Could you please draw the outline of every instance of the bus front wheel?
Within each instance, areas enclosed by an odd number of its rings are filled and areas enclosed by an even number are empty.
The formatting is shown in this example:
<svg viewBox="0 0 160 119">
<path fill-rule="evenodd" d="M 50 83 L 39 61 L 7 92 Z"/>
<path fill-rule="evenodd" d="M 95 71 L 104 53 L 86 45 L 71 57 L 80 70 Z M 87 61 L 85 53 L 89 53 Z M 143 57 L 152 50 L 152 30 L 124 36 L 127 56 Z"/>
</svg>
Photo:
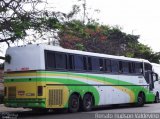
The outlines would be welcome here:
<svg viewBox="0 0 160 119">
<path fill-rule="evenodd" d="M 69 103 L 68 108 L 69 112 L 73 113 L 78 111 L 79 109 L 79 96 L 76 94 L 72 94 L 69 99 Z"/>
<path fill-rule="evenodd" d="M 140 107 L 144 106 L 145 100 L 145 95 L 142 93 L 141 92 L 138 96 L 136 106 Z"/>
</svg>

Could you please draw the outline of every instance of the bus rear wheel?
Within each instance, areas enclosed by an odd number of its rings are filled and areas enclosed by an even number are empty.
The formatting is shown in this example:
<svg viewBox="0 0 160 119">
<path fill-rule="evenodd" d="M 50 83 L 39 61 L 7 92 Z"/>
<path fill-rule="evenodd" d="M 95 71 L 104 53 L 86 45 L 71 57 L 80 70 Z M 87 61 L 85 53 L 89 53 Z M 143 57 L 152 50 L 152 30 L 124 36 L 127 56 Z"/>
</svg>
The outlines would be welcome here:
<svg viewBox="0 0 160 119">
<path fill-rule="evenodd" d="M 68 111 L 72 113 L 77 112 L 79 109 L 79 96 L 76 94 L 72 94 L 69 99 Z"/>
<path fill-rule="evenodd" d="M 145 100 L 145 95 L 142 93 L 141 92 L 138 96 L 136 106 L 140 107 L 144 106 Z"/>
<path fill-rule="evenodd" d="M 91 94 L 85 94 L 83 98 L 83 110 L 86 111 L 91 111 L 93 106 L 93 98 Z"/>
</svg>

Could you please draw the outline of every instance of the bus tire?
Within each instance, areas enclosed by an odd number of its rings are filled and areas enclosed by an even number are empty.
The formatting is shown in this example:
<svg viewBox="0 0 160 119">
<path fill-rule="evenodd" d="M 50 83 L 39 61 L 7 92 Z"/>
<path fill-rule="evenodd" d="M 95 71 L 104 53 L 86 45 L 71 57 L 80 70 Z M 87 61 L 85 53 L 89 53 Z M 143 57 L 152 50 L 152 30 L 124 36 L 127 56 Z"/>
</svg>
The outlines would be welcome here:
<svg viewBox="0 0 160 119">
<path fill-rule="evenodd" d="M 159 103 L 159 94 L 157 93 L 155 97 L 155 102 L 154 100 L 155 103 Z"/>
<path fill-rule="evenodd" d="M 79 105 L 80 101 L 79 100 L 79 96 L 76 94 L 72 94 L 69 99 L 68 111 L 72 113 L 74 113 L 78 111 L 79 109 Z"/>
<path fill-rule="evenodd" d="M 145 102 L 145 97 L 144 93 L 139 93 L 137 100 L 136 106 L 139 107 L 140 107 L 144 106 Z"/>
<path fill-rule="evenodd" d="M 93 96 L 91 94 L 87 93 L 88 94 L 85 94 L 83 98 L 83 103 L 82 101 L 83 104 L 83 108 L 82 106 L 84 112 L 85 111 L 91 111 L 93 106 Z"/>
</svg>

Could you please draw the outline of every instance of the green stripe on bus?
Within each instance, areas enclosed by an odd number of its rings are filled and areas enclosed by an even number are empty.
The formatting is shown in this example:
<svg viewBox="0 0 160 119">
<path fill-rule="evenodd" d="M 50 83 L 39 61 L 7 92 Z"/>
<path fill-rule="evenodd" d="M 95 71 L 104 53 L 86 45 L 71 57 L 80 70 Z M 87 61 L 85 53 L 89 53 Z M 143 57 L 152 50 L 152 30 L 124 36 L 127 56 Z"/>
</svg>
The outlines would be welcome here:
<svg viewBox="0 0 160 119">
<path fill-rule="evenodd" d="M 32 78 L 30 81 L 28 78 L 28 82 L 34 82 L 47 81 L 45 82 L 51 81 L 56 82 L 54 81 L 66 84 L 84 84 L 86 85 L 87 83 L 82 82 L 70 79 L 70 77 L 67 77 L 67 75 L 69 76 L 73 76 L 74 79 L 74 76 L 78 76 L 78 78 L 83 78 L 87 80 L 92 79 L 93 79 L 98 82 L 98 81 L 102 81 L 106 83 L 111 83 L 113 85 L 118 85 L 116 86 L 120 85 L 119 86 L 123 84 L 124 85 L 136 85 L 128 82 L 127 82 L 115 79 L 105 77 L 101 76 L 95 76 L 88 74 L 82 74 L 67 72 L 63 72 L 47 71 L 37 71 L 37 74 L 39 74 L 43 75 L 43 73 L 46 77 L 46 78 L 36 77 L 38 78 Z M 142 86 L 138 86 L 139 85 L 135 86 L 122 86 L 120 87 L 124 87 L 130 90 L 134 93 L 135 97 L 137 97 L 140 90 L 144 92 L 145 94 L 149 93 L 148 89 L 146 89 Z M 51 78 L 47 78 L 47 75 L 48 74 L 62 74 L 64 75 L 65 73 L 66 77 L 66 79 L 63 78 L 63 80 L 60 78 L 52 78 L 53 76 Z M 14 80 L 12 79 L 6 79 L 5 82 L 27 82 L 27 78 L 23 78 L 21 79 Z M 147 97 L 146 101 L 147 100 L 152 100 L 149 98 L 154 98 L 152 97 Z M 150 95 L 153 96 L 154 96 L 154 94 Z"/>
</svg>

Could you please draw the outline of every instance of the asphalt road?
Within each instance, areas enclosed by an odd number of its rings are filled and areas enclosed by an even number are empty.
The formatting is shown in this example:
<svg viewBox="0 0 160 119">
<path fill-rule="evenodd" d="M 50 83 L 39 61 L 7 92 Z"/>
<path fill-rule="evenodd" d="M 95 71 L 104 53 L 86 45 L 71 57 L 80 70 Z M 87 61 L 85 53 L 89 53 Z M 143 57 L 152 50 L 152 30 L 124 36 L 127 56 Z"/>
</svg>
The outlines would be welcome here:
<svg viewBox="0 0 160 119">
<path fill-rule="evenodd" d="M 30 109 L 14 108 L 7 108 L 2 105 L 0 105 L 0 111 L 3 116 L 8 114 L 12 116 L 12 115 L 18 117 L 18 119 L 90 119 L 107 118 L 111 118 L 115 116 L 115 114 L 119 114 L 119 113 L 123 116 L 125 116 L 121 114 L 129 114 L 132 118 L 133 114 L 137 114 L 144 113 L 144 114 L 151 113 L 159 113 L 159 116 L 158 114 L 154 117 L 158 118 L 156 117 L 160 118 L 160 103 L 153 103 L 151 104 L 145 104 L 145 106 L 143 107 L 133 107 L 129 105 L 112 106 L 108 106 L 94 109 L 93 111 L 87 112 L 85 112 L 69 113 L 65 110 L 61 110 L 58 112 L 40 113 L 33 113 Z M 119 115 L 118 118 L 121 118 Z M 103 115 L 98 115 L 101 114 Z"/>
</svg>

